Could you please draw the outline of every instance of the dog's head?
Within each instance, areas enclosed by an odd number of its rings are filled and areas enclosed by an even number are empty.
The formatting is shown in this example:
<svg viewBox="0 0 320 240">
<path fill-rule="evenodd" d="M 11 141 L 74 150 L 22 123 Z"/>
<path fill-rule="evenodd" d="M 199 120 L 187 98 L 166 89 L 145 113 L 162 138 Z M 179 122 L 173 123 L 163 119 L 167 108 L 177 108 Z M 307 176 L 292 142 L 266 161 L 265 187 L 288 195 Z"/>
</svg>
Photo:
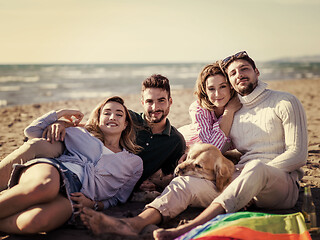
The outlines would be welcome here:
<svg viewBox="0 0 320 240">
<path fill-rule="evenodd" d="M 215 182 L 218 191 L 222 191 L 230 182 L 235 169 L 233 163 L 222 155 L 222 154 L 214 145 L 208 144 L 200 143 L 202 144 L 194 144 L 190 149 L 187 156 L 186 160 L 178 165 L 175 170 L 175 175 L 180 176 L 192 176 L 204 178 Z"/>
</svg>

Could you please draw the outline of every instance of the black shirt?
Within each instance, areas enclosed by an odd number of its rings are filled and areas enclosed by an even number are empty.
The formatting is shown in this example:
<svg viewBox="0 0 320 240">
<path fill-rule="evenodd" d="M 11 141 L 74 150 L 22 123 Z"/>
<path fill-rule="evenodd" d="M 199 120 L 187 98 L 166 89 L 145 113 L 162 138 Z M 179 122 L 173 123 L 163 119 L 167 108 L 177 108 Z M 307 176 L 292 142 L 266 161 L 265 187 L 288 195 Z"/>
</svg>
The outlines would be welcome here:
<svg viewBox="0 0 320 240">
<path fill-rule="evenodd" d="M 146 121 L 143 113 L 138 114 L 137 112 L 129 111 L 133 121 L 136 126 L 136 141 L 139 146 L 143 147 L 142 151 L 138 155 L 142 158 L 144 167 L 142 176 L 139 181 L 141 183 L 160 169 L 165 175 L 173 173 L 179 159 L 184 153 L 186 148 L 186 144 L 183 136 L 179 133 L 177 129 L 171 125 L 168 119 L 166 119 L 166 126 L 162 133 L 158 134 L 153 134 L 151 129 L 148 125 Z"/>
</svg>

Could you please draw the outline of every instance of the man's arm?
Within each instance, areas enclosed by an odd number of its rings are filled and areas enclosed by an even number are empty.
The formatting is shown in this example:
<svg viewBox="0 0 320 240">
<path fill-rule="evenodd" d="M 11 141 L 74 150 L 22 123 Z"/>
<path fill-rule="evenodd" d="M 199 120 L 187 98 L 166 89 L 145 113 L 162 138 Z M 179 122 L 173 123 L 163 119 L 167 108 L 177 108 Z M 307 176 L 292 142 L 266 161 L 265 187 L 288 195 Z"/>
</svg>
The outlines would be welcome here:
<svg viewBox="0 0 320 240">
<path fill-rule="evenodd" d="M 276 167 L 283 170 L 287 172 L 291 172 L 296 170 L 303 166 L 306 162 L 307 158 L 307 150 L 308 144 L 306 115 L 302 105 L 298 99 L 294 96 L 290 94 L 287 94 L 284 100 L 280 101 L 276 109 L 278 116 L 282 121 L 283 125 L 285 146 L 286 150 L 270 162 L 269 161 L 268 165 Z"/>
</svg>

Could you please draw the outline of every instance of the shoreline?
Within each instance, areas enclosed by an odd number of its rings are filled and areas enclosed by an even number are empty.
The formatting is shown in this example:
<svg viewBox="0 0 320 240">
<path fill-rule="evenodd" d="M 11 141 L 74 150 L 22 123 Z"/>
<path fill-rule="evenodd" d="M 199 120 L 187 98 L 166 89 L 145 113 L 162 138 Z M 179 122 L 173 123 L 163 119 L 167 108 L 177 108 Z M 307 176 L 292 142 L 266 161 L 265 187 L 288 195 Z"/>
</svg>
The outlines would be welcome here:
<svg viewBox="0 0 320 240">
<path fill-rule="evenodd" d="M 43 102 L 26 103 L 16 104 L 2 104 L 2 102 L 7 102 L 7 100 L 5 99 L 0 99 L 0 111 L 3 109 L 21 106 L 27 106 L 25 107 L 36 105 L 49 105 L 53 103 L 57 103 L 76 102 L 82 101 L 83 102 L 93 100 L 102 99 L 105 97 L 100 95 L 99 96 L 91 97 L 83 97 L 66 99 L 58 100 L 60 99 L 54 100 L 50 100 L 44 99 Z M 303 78 L 299 79 L 289 79 L 285 78 L 287 79 L 271 79 L 264 81 L 268 84 L 274 85 L 274 83 L 284 82 L 313 81 L 320 81 L 320 78 L 313 78 L 307 79 Z M 111 92 L 107 91 L 105 94 L 106 97 L 111 96 L 109 97 L 116 95 L 123 97 L 130 96 L 138 96 L 140 93 L 140 88 L 138 89 L 129 93 L 123 93 L 119 92 L 119 91 L 114 94 Z M 186 91 L 188 92 L 194 88 L 191 87 L 186 87 L 186 88 L 180 84 L 175 85 L 171 83 L 171 91 L 174 92 L 181 92 Z M 15 98 L 10 98 L 13 99 Z"/>
</svg>

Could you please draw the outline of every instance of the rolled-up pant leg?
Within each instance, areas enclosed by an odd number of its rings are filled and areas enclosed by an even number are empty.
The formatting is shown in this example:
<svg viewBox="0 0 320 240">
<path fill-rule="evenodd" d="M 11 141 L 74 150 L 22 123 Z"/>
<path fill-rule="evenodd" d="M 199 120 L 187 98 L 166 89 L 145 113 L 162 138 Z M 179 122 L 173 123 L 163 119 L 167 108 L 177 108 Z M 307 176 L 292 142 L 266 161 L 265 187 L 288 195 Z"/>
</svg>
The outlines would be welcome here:
<svg viewBox="0 0 320 240">
<path fill-rule="evenodd" d="M 173 218 L 185 210 L 188 206 L 197 207 L 205 207 L 209 206 L 212 201 L 221 193 L 217 191 L 213 182 L 208 180 L 194 177 L 186 176 L 180 176 L 174 178 L 170 183 L 164 190 L 161 195 L 157 197 L 154 201 L 147 205 L 146 204 L 146 208 L 152 207 L 158 210 L 162 215 L 164 220 L 167 220 L 169 218 Z"/>
<path fill-rule="evenodd" d="M 24 163 L 35 158 L 45 157 L 48 158 L 54 158 L 59 156 L 63 153 L 64 149 L 64 144 L 61 142 L 57 142 L 51 143 L 42 138 L 36 138 L 29 140 L 2 160 L 0 162 L 0 191 L 6 189 L 12 170 L 13 164 L 19 164 Z"/>
<path fill-rule="evenodd" d="M 254 198 L 256 205 L 261 208 L 280 209 L 286 209 L 291 208 L 295 205 L 299 195 L 299 191 L 294 178 L 292 178 L 290 174 L 279 169 L 265 164 L 258 160 L 256 161 L 252 161 L 246 164 L 241 173 L 223 192 L 220 196 L 216 198 L 213 202 L 221 204 L 228 214 L 228 212 L 235 212 L 246 206 L 250 200 Z"/>
</svg>

